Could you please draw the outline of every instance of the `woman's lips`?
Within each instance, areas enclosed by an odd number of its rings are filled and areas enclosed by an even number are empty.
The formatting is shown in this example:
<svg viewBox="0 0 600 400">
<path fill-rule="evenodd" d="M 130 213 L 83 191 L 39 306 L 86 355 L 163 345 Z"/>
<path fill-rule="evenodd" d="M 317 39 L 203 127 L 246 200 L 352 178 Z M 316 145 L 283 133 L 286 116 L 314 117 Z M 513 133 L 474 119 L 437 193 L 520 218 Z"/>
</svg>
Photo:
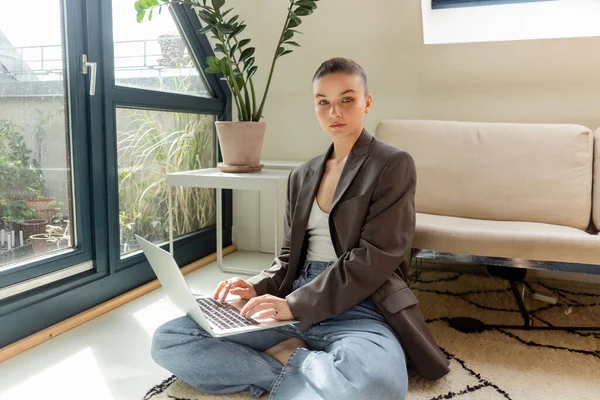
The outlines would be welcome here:
<svg viewBox="0 0 600 400">
<path fill-rule="evenodd" d="M 333 124 L 329 126 L 334 129 L 338 129 L 343 127 L 346 125 L 344 124 Z"/>
</svg>

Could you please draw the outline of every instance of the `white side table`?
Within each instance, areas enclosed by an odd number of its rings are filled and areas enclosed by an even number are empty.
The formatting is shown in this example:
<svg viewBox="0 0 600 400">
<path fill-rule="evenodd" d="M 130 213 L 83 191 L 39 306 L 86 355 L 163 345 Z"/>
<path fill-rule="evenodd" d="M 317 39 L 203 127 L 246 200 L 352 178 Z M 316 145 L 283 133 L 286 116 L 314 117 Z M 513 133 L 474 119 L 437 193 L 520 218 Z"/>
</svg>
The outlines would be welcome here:
<svg viewBox="0 0 600 400">
<path fill-rule="evenodd" d="M 221 271 L 229 273 L 236 273 L 252 275 L 256 274 L 257 270 L 225 267 L 222 260 L 222 251 L 223 247 L 222 236 L 222 189 L 258 190 L 274 192 L 274 212 L 277 217 L 279 210 L 279 201 L 280 191 L 285 189 L 290 171 L 266 169 L 255 173 L 222 173 L 218 167 L 206 169 L 179 172 L 167 174 L 169 222 L 169 246 L 171 254 L 174 255 L 173 244 L 172 207 L 172 191 L 171 187 L 178 186 L 212 188 L 216 188 L 216 199 L 217 261 L 218 266 Z M 278 218 L 275 218 L 274 253 L 277 258 L 279 251 L 281 231 Z"/>
</svg>

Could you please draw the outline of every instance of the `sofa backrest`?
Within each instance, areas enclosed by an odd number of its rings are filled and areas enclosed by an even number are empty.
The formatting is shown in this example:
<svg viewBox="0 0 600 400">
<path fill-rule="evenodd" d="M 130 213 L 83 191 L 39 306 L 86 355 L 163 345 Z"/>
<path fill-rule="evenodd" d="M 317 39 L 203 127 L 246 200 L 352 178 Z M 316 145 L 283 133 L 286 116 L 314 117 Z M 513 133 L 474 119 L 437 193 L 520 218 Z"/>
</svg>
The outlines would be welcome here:
<svg viewBox="0 0 600 400">
<path fill-rule="evenodd" d="M 477 219 L 536 222 L 563 225 L 586 230 L 591 219 L 593 151 L 593 133 L 585 126 L 560 124 L 529 124 L 462 122 L 414 120 L 384 120 L 377 125 L 375 136 L 379 139 L 409 152 L 415 160 L 417 171 L 417 183 L 416 202 L 417 212 Z"/>
<path fill-rule="evenodd" d="M 595 141 L 594 139 L 595 147 L 594 167 L 593 190 L 593 201 L 592 205 L 593 217 L 594 224 L 597 230 L 600 230 L 600 128 L 598 128 L 595 133 Z"/>
</svg>

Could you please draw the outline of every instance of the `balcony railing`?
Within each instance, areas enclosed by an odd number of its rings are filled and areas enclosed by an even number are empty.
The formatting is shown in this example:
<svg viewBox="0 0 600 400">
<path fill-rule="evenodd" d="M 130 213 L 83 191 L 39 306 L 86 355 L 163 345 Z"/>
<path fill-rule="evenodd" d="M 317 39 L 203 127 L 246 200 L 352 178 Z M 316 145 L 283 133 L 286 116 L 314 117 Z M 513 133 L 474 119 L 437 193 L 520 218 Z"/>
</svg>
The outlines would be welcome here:
<svg viewBox="0 0 600 400">
<path fill-rule="evenodd" d="M 164 73 L 171 69 L 187 69 L 196 68 L 181 38 L 173 36 L 156 39 L 144 40 L 118 41 L 114 43 L 114 53 L 115 75 L 118 80 L 121 74 L 125 78 L 133 71 L 153 71 L 159 74 Z M 39 46 L 27 46 L 14 48 L 19 55 L 19 59 L 5 55 L 5 61 L 0 52 L 0 66 L 4 64 L 4 68 L 0 68 L 0 75 L 12 76 L 17 81 L 26 80 L 62 80 L 63 70 L 63 49 L 61 45 L 43 45 Z"/>
</svg>

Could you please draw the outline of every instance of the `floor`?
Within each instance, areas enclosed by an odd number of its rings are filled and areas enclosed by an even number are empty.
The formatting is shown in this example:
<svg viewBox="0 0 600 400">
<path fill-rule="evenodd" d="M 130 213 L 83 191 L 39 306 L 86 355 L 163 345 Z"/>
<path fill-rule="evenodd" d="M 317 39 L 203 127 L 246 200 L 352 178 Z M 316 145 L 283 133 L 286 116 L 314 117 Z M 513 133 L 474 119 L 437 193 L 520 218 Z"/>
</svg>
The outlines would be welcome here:
<svg viewBox="0 0 600 400">
<path fill-rule="evenodd" d="M 152 334 L 159 325 L 183 314 L 170 303 L 163 289 L 160 288 L 135 300 L 31 349 L 0 364 L 0 400 L 59 400 L 140 400 L 148 390 L 171 374 L 154 363 L 149 354 Z M 186 279 L 194 293 L 207 293 L 213 290 L 217 282 L 234 275 L 222 273 L 214 262 L 187 275 Z M 239 251 L 223 258 L 226 266 L 256 269 L 257 272 L 269 266 L 273 258 L 273 254 L 246 252 Z"/>
</svg>

